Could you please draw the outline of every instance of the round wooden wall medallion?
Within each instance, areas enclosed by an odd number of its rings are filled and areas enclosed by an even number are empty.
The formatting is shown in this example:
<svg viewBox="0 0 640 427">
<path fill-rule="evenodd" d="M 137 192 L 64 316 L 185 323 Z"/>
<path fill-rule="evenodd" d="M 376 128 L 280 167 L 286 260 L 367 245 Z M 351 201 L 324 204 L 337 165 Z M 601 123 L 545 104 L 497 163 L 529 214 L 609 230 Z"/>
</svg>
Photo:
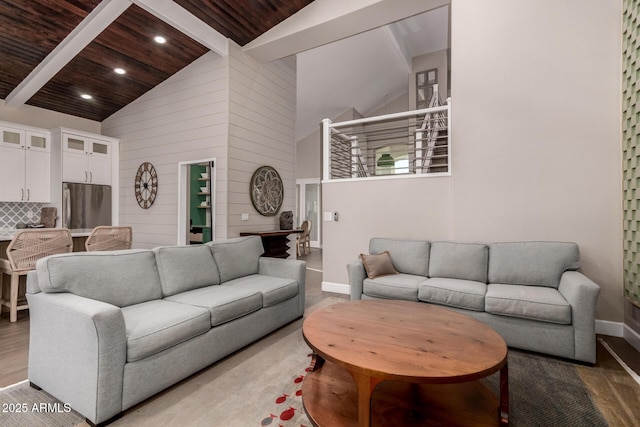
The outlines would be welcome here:
<svg viewBox="0 0 640 427">
<path fill-rule="evenodd" d="M 250 184 L 250 195 L 253 206 L 262 216 L 273 216 L 278 212 L 282 205 L 284 196 L 284 191 L 282 179 L 276 170 L 270 166 L 262 166 L 253 173 Z"/>
<path fill-rule="evenodd" d="M 144 162 L 139 167 L 135 177 L 135 183 L 134 187 L 136 200 L 141 208 L 146 209 L 152 206 L 157 196 L 158 182 L 157 173 L 153 165 L 148 162 Z"/>
</svg>

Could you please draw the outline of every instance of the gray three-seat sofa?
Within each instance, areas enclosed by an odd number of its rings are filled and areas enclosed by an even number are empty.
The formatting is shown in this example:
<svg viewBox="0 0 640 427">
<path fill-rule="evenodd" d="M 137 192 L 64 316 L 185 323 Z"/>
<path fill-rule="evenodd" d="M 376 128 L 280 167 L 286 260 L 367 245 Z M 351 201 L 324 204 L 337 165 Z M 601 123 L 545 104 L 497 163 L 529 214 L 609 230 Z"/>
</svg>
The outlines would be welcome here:
<svg viewBox="0 0 640 427">
<path fill-rule="evenodd" d="M 274 330 L 302 316 L 304 311 L 305 283 L 305 262 L 261 257 L 263 249 L 260 237 L 251 236 L 201 245 L 165 247 L 155 249 L 63 254 L 42 259 L 28 278 L 28 298 L 30 309 L 29 381 L 79 412 L 94 424 L 107 422 L 125 410 Z"/>
<path fill-rule="evenodd" d="M 580 272 L 580 254 L 576 243 L 547 242 L 465 243 L 383 238 L 371 238 L 369 248 L 370 254 L 380 254 L 387 251 L 398 274 L 369 278 L 361 260 L 352 261 L 348 266 L 351 299 L 398 299 L 442 305 L 471 316 L 494 328 L 505 340 L 509 346 L 590 363 L 596 362 L 595 308 L 600 287 Z"/>
</svg>

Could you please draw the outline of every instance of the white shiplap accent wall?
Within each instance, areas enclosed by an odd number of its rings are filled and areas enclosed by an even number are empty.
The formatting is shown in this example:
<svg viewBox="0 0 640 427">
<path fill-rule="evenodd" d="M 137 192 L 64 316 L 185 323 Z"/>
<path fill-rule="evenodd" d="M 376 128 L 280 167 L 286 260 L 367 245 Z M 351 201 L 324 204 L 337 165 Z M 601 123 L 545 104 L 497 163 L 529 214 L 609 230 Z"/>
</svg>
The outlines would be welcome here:
<svg viewBox="0 0 640 427">
<path fill-rule="evenodd" d="M 246 54 L 234 43 L 230 42 L 229 57 L 229 132 L 228 159 L 228 237 L 236 236 L 243 231 L 254 231 L 279 229 L 279 213 L 272 217 L 261 216 L 252 206 L 249 194 L 249 183 L 253 172 L 260 166 L 267 165 L 274 167 L 283 179 L 285 195 L 282 211 L 295 209 L 295 140 L 294 136 L 296 113 L 296 59 L 292 57 L 265 64 L 259 63 Z M 242 212 L 249 213 L 249 221 L 241 221 Z"/>
<path fill-rule="evenodd" d="M 133 248 L 149 248 L 161 245 L 175 245 L 177 241 L 178 195 L 178 162 L 216 157 L 216 197 L 215 238 L 227 238 L 227 172 L 228 106 L 228 57 L 221 57 L 213 53 L 208 53 L 116 113 L 102 123 L 102 134 L 120 138 L 120 224 L 133 226 Z M 139 208 L 134 195 L 134 179 L 138 166 L 145 161 L 151 162 L 157 170 L 159 183 L 156 201 L 152 207 L 146 210 Z"/>
</svg>

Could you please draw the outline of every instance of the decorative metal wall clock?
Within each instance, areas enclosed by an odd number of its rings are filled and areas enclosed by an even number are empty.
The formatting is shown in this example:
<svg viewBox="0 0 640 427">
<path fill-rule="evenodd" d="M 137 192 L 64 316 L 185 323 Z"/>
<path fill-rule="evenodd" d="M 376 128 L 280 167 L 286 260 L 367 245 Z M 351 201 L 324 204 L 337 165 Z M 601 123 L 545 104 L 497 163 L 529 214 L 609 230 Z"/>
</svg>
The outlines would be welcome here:
<svg viewBox="0 0 640 427">
<path fill-rule="evenodd" d="M 282 206 L 284 194 L 283 182 L 277 171 L 272 166 L 261 166 L 253 173 L 250 184 L 250 195 L 253 206 L 262 216 L 274 216 Z"/>
<path fill-rule="evenodd" d="M 135 183 L 134 187 L 136 200 L 141 208 L 147 209 L 153 205 L 157 195 L 158 182 L 157 173 L 153 165 L 148 162 L 144 162 L 139 167 L 135 177 Z"/>
</svg>

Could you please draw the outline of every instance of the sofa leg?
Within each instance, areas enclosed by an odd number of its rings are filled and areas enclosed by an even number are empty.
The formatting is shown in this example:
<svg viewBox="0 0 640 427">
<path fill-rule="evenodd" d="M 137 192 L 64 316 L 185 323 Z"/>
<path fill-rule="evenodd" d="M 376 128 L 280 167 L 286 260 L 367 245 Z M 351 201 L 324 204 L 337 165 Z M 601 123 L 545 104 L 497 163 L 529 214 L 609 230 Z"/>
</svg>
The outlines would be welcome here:
<svg viewBox="0 0 640 427">
<path fill-rule="evenodd" d="M 34 389 L 39 391 L 43 389 L 34 383 L 33 382 L 29 382 L 30 387 Z"/>
<path fill-rule="evenodd" d="M 111 423 L 117 420 L 123 416 L 123 412 L 119 412 L 121 413 L 117 414 L 109 419 L 97 424 L 94 423 L 88 419 L 85 418 L 86 423 L 93 427 L 101 427 L 106 426 Z"/>
</svg>

